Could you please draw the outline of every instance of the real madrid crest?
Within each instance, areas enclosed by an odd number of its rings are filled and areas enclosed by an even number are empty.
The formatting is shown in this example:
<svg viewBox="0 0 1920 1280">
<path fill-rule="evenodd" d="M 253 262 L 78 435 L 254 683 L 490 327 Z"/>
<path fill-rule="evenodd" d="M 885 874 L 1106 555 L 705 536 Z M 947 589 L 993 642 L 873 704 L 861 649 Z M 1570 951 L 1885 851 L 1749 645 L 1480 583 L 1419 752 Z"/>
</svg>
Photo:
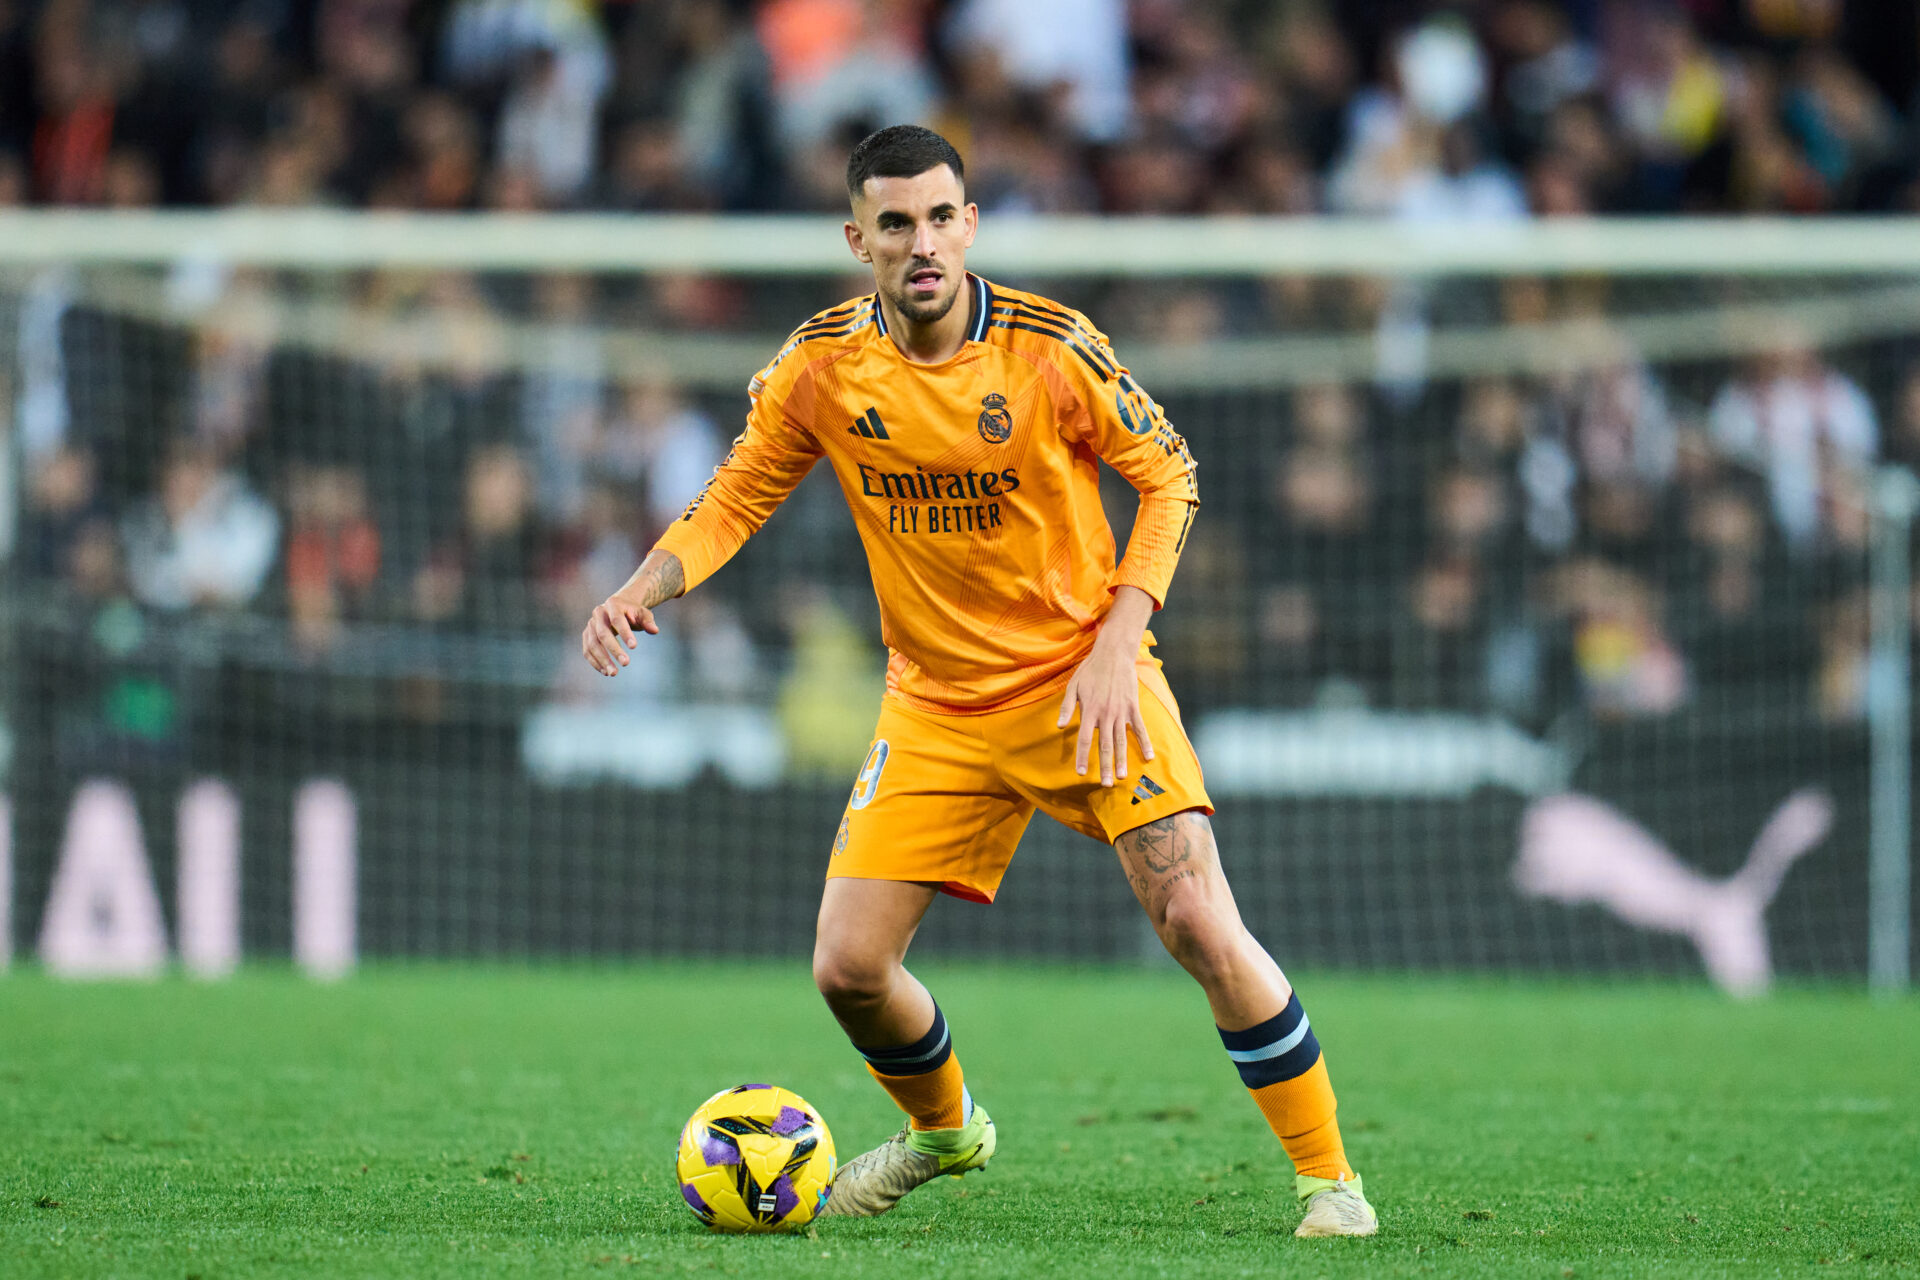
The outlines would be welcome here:
<svg viewBox="0 0 1920 1280">
<path fill-rule="evenodd" d="M 1007 399 L 999 393 L 990 393 L 982 399 L 983 410 L 978 417 L 978 429 L 982 438 L 992 443 L 1002 443 L 1009 439 L 1012 431 L 1011 413 L 1006 409 Z"/>
</svg>

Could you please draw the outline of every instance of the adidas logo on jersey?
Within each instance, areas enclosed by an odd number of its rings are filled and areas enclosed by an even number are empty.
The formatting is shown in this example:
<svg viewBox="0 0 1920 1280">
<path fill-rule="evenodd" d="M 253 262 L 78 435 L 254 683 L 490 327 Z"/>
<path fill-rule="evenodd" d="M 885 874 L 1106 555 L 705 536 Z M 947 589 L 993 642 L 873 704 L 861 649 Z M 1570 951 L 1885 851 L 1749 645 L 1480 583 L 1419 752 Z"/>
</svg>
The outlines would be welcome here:
<svg viewBox="0 0 1920 1280">
<path fill-rule="evenodd" d="M 863 415 L 855 419 L 847 432 L 866 438 L 880 440 L 890 440 L 890 436 L 875 407 L 870 406 Z"/>
</svg>

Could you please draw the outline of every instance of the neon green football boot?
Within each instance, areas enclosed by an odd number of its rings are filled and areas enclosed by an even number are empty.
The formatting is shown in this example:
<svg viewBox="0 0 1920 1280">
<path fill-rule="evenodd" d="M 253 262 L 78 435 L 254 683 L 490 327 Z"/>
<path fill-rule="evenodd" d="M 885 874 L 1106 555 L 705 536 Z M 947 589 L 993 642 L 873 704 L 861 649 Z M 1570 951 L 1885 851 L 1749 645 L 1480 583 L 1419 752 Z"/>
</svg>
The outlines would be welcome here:
<svg viewBox="0 0 1920 1280">
<path fill-rule="evenodd" d="M 913 1130 L 909 1124 L 888 1141 L 846 1163 L 834 1177 L 827 1202 L 818 1216 L 876 1216 L 891 1210 L 907 1192 L 940 1176 L 960 1177 L 969 1172 L 985 1168 L 997 1148 L 995 1124 L 982 1107 L 973 1104 L 967 1123 L 957 1129 Z"/>
<path fill-rule="evenodd" d="M 1378 1228 L 1377 1216 L 1364 1195 L 1361 1178 L 1356 1174 L 1350 1179 L 1328 1179 L 1296 1174 L 1296 1194 L 1305 1206 L 1305 1216 L 1294 1234 L 1301 1238 L 1311 1238 L 1374 1235 Z"/>
</svg>

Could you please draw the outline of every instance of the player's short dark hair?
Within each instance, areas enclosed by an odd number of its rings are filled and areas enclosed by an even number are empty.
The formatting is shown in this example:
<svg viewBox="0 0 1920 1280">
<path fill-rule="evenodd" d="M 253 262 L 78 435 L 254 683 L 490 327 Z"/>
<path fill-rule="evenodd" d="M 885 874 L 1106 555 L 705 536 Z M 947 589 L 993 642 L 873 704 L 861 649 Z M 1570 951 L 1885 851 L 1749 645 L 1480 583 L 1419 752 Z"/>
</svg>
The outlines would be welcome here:
<svg viewBox="0 0 1920 1280">
<path fill-rule="evenodd" d="M 957 150 L 938 133 L 917 125 L 894 125 L 870 134 L 853 148 L 847 164 L 847 186 L 850 199 L 858 199 L 863 193 L 866 180 L 876 177 L 913 177 L 944 164 L 964 183 L 963 162 Z"/>
</svg>

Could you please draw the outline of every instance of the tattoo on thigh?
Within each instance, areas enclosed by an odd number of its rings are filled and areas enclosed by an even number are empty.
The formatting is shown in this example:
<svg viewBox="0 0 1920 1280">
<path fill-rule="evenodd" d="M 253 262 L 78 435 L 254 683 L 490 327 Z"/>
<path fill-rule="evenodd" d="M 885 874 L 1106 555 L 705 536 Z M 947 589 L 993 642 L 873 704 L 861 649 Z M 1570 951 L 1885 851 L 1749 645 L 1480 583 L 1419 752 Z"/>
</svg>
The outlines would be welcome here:
<svg viewBox="0 0 1920 1280">
<path fill-rule="evenodd" d="M 1122 841 L 1138 852 L 1147 870 L 1155 874 L 1163 874 L 1190 860 L 1192 856 L 1191 841 L 1182 837 L 1180 815 L 1174 815 L 1142 826 L 1122 837 Z"/>
<path fill-rule="evenodd" d="M 1155 890 L 1156 894 L 1163 895 L 1175 884 L 1183 880 L 1193 878 L 1198 874 L 1194 868 L 1187 868 L 1171 875 L 1161 881 Z"/>
</svg>

